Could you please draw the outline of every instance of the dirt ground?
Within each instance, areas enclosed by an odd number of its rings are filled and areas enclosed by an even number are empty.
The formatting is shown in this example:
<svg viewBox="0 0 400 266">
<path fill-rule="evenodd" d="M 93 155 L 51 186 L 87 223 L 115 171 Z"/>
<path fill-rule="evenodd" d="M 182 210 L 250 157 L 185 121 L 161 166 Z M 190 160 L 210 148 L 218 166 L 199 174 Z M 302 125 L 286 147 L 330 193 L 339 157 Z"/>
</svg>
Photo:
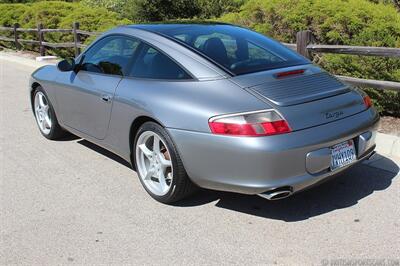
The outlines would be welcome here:
<svg viewBox="0 0 400 266">
<path fill-rule="evenodd" d="M 381 119 L 379 128 L 379 132 L 393 135 L 400 136 L 400 118 L 391 117 L 387 116 L 382 116 Z"/>
</svg>

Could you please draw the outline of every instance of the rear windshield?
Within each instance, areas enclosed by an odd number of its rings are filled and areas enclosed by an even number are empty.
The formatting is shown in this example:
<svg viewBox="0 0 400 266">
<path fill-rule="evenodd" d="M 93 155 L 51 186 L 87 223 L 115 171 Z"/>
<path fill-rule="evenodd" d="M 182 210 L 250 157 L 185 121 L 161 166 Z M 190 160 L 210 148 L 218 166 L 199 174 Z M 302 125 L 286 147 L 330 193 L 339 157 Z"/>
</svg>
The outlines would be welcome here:
<svg viewBox="0 0 400 266">
<path fill-rule="evenodd" d="M 265 36 L 249 30 L 240 27 L 229 25 L 165 25 L 152 28 L 151 30 L 168 36 L 193 48 L 213 61 L 236 75 L 244 74 L 284 67 L 299 65 L 310 63 L 308 60 L 292 51 L 279 43 Z"/>
</svg>

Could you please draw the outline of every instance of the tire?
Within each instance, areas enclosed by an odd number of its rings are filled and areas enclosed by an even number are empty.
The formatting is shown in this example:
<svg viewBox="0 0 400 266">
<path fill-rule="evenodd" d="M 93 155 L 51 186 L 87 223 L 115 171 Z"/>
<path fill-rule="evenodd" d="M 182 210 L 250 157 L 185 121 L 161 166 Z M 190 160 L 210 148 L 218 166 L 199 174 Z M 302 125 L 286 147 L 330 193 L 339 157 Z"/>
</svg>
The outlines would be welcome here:
<svg viewBox="0 0 400 266">
<path fill-rule="evenodd" d="M 156 123 L 152 122 L 145 122 L 139 129 L 135 137 L 133 150 L 135 154 L 134 164 L 141 183 L 150 196 L 161 203 L 170 204 L 183 199 L 191 194 L 195 191 L 196 187 L 189 178 L 184 167 L 175 145 L 171 138 L 163 127 Z M 166 166 L 163 163 L 168 162 L 168 158 L 172 166 Z M 160 174 L 165 177 L 165 182 L 161 182 Z M 159 153 L 157 153 L 156 142 L 159 144 Z M 157 160 L 159 160 L 158 168 L 157 172 Z M 156 135 L 160 141 L 156 140 Z M 163 188 L 163 183 L 166 184 Z M 160 156 L 162 156 L 160 161 Z"/>
<path fill-rule="evenodd" d="M 35 119 L 39 128 L 40 133 L 46 138 L 52 140 L 59 139 L 66 136 L 67 132 L 59 125 L 54 109 L 47 95 L 41 86 L 38 86 L 33 93 L 33 97 L 31 102 L 32 106 L 32 109 L 34 113 Z M 51 123 L 45 122 L 45 126 L 42 121 L 49 121 Z M 38 104 L 40 107 L 40 112 L 38 109 Z M 38 99 L 41 98 L 41 100 Z"/>
</svg>

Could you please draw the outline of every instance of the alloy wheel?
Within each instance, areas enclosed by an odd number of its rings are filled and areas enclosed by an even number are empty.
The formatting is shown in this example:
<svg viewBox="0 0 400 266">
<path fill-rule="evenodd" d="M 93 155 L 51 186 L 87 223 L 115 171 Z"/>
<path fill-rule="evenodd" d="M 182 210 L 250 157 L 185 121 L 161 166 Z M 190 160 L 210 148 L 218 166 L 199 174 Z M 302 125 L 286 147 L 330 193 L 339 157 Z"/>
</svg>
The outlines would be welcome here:
<svg viewBox="0 0 400 266">
<path fill-rule="evenodd" d="M 50 108 L 49 103 L 46 97 L 43 92 L 39 91 L 35 94 L 34 103 L 34 108 L 36 120 L 40 129 L 43 134 L 47 135 L 50 133 L 52 125 L 52 121 L 50 113 Z"/>
<path fill-rule="evenodd" d="M 139 176 L 148 190 L 158 196 L 163 196 L 167 194 L 171 186 L 173 178 L 173 169 L 169 151 L 167 146 L 158 134 L 152 131 L 144 131 L 139 137 L 136 144 L 136 151 L 137 169 Z"/>
</svg>

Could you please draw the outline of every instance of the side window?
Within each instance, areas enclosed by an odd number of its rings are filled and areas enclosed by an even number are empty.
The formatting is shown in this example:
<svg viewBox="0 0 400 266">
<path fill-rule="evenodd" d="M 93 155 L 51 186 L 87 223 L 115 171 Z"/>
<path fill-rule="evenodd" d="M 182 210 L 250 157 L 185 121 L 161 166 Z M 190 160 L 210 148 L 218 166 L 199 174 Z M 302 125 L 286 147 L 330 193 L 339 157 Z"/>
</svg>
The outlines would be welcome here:
<svg viewBox="0 0 400 266">
<path fill-rule="evenodd" d="M 173 80 L 177 80 L 192 79 L 181 67 L 167 56 L 161 52 L 155 49 L 150 46 L 145 44 L 139 55 L 135 61 L 135 63 L 130 73 L 130 76 L 138 78 L 159 79 Z"/>
<path fill-rule="evenodd" d="M 116 36 L 114 37 L 107 37 L 101 40 L 92 47 L 85 53 L 85 57 L 82 65 L 82 69 L 91 72 L 100 73 L 116 75 L 122 75 L 126 74 L 126 69 L 136 50 L 140 41 L 120 36 Z"/>
<path fill-rule="evenodd" d="M 284 61 L 282 58 L 269 51 L 264 49 L 249 42 L 248 45 L 248 49 L 249 59 L 254 61 L 257 60 L 265 60 L 269 62 L 280 62 Z"/>
<path fill-rule="evenodd" d="M 269 51 L 254 44 L 243 38 L 235 38 L 231 36 L 219 33 L 213 33 L 206 35 L 199 35 L 194 42 L 193 46 L 220 64 L 232 70 L 236 70 L 244 68 L 249 64 L 260 64 L 269 65 L 276 63 L 284 62 L 286 60 Z"/>
<path fill-rule="evenodd" d="M 219 63 L 225 66 L 229 66 L 233 63 L 237 61 L 237 57 L 236 52 L 238 50 L 236 40 L 233 38 L 231 36 L 219 33 L 215 33 L 207 35 L 202 35 L 198 36 L 194 43 L 194 47 L 198 49 L 208 56 L 212 58 Z"/>
</svg>

